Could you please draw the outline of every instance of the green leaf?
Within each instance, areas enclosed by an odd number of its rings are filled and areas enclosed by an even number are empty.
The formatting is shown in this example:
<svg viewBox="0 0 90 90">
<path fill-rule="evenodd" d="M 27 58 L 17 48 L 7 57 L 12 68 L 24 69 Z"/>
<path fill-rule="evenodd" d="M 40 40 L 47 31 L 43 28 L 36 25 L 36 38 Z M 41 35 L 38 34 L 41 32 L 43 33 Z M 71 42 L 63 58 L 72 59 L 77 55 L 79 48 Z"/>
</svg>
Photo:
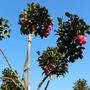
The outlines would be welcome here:
<svg viewBox="0 0 90 90">
<path fill-rule="evenodd" d="M 71 16 L 69 12 L 67 12 L 64 14 L 68 17 L 70 17 Z"/>
<path fill-rule="evenodd" d="M 3 31 L 3 28 L 0 24 L 0 31 Z"/>
<path fill-rule="evenodd" d="M 4 35 L 8 36 L 9 38 L 10 36 L 10 31 L 12 30 L 7 30 L 9 31 L 5 30 L 4 33 Z"/>
<path fill-rule="evenodd" d="M 0 40 L 2 40 L 4 37 L 5 36 L 0 36 Z"/>
<path fill-rule="evenodd" d="M 7 23 L 9 21 L 5 19 L 6 18 L 1 18 L 3 22 Z"/>
<path fill-rule="evenodd" d="M 81 58 L 79 59 L 83 59 L 83 55 L 78 56 Z"/>
<path fill-rule="evenodd" d="M 62 18 L 59 17 L 57 18 L 59 22 L 62 22 Z"/>
<path fill-rule="evenodd" d="M 70 57 L 69 59 L 73 64 L 75 62 L 75 58 L 74 57 Z"/>
<path fill-rule="evenodd" d="M 83 47 L 79 47 L 78 49 L 80 50 L 81 49 L 86 49 Z"/>
<path fill-rule="evenodd" d="M 85 32 L 89 34 L 90 34 L 90 31 Z"/>
<path fill-rule="evenodd" d="M 40 55 L 40 51 L 35 52 L 39 55 Z"/>
</svg>

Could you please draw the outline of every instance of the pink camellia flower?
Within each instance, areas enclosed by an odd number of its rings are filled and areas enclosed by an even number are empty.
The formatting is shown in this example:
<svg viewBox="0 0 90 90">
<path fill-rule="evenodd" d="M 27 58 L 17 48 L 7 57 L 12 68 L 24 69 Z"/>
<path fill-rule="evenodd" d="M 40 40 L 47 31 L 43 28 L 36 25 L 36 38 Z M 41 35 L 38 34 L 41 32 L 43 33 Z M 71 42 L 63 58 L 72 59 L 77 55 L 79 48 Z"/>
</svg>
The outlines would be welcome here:
<svg viewBox="0 0 90 90">
<path fill-rule="evenodd" d="M 47 32 L 42 35 L 46 38 L 49 36 L 49 33 Z"/>
<path fill-rule="evenodd" d="M 86 43 L 87 39 L 88 38 L 84 35 L 79 35 L 76 40 L 76 44 L 81 45 Z"/>
<path fill-rule="evenodd" d="M 45 24 L 44 29 L 49 32 L 52 28 L 52 26 L 50 25 L 46 25 Z"/>
<path fill-rule="evenodd" d="M 50 73 L 50 72 L 47 66 L 44 70 L 46 76 L 47 75 Z"/>
</svg>

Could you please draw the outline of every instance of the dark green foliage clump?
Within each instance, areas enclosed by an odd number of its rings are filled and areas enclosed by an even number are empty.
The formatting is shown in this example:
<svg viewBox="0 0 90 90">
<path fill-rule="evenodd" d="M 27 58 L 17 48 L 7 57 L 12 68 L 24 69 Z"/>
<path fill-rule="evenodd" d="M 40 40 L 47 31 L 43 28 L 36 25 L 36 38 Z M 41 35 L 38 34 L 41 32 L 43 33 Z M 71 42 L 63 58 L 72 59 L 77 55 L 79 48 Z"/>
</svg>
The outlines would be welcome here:
<svg viewBox="0 0 90 90">
<path fill-rule="evenodd" d="M 68 21 L 64 22 L 63 22 L 61 18 L 58 18 L 59 24 L 59 29 L 57 30 L 56 31 L 57 36 L 58 34 L 57 45 L 59 48 L 59 52 L 62 52 L 60 53 L 65 54 L 65 58 L 68 59 L 69 62 L 76 62 L 74 61 L 80 58 L 81 60 L 83 57 L 83 49 L 85 49 L 83 45 L 82 47 L 82 44 L 78 44 L 77 41 L 78 36 L 82 35 L 83 36 L 85 37 L 86 34 L 90 34 L 89 27 L 85 22 L 83 19 L 81 19 L 76 15 L 71 14 L 67 12 L 67 13 L 64 14 L 69 18 Z"/>
<path fill-rule="evenodd" d="M 61 53 L 59 53 L 57 48 L 52 48 L 48 47 L 47 50 L 45 50 L 42 54 L 41 56 L 39 53 L 39 58 L 38 59 L 39 65 L 44 71 L 45 75 L 47 75 L 51 73 L 51 75 L 58 75 L 56 76 L 63 75 L 63 77 L 66 73 L 67 71 L 68 73 L 68 67 L 66 66 L 68 66 L 66 62 L 66 61 L 63 60 L 63 55 L 62 57 Z"/>
<path fill-rule="evenodd" d="M 90 26 L 87 25 L 83 19 L 81 19 L 76 15 L 71 14 L 67 12 L 67 13 L 64 14 L 69 18 L 68 21 L 64 22 L 61 20 L 63 19 L 58 17 L 58 21 L 59 29 L 54 31 L 56 32 L 56 35 L 58 35 L 57 44 L 58 45 L 54 48 L 48 47 L 47 50 L 45 50 L 41 55 L 38 51 L 39 56 L 38 59 L 39 65 L 42 69 L 44 71 L 45 75 L 58 75 L 56 76 L 62 75 L 64 76 L 68 70 L 68 63 L 73 63 L 80 58 L 81 60 L 83 57 L 83 49 L 85 49 L 83 45 L 84 44 L 86 43 L 87 39 L 86 34 L 90 34 L 89 28 Z"/>
<path fill-rule="evenodd" d="M 47 11 L 46 7 L 42 7 L 38 4 L 33 3 L 29 4 L 28 5 L 28 10 L 24 10 L 23 13 L 22 12 L 19 16 L 19 23 L 21 26 L 20 31 L 21 29 L 21 34 L 28 35 L 30 32 L 31 34 L 34 33 L 36 37 L 37 34 L 40 35 L 41 38 L 43 38 L 44 34 L 48 33 L 49 35 L 49 31 L 47 30 L 48 26 L 52 27 L 52 25 L 53 25 L 51 16 L 48 14 L 48 9 Z"/>
</svg>

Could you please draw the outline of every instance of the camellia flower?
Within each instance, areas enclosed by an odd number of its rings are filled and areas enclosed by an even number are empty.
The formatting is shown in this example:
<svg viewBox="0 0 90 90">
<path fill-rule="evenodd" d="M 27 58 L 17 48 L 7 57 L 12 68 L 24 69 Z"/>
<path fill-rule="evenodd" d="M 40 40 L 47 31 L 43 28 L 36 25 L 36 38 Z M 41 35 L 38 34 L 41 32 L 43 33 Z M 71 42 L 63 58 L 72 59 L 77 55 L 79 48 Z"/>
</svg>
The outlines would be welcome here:
<svg viewBox="0 0 90 90">
<path fill-rule="evenodd" d="M 45 25 L 44 28 L 46 31 L 50 31 L 52 28 L 52 26 L 50 25 Z"/>
<path fill-rule="evenodd" d="M 56 66 L 52 65 L 48 67 L 46 66 L 44 69 L 45 75 L 47 75 L 51 73 L 55 68 L 55 67 Z"/>
<path fill-rule="evenodd" d="M 45 75 L 48 75 L 50 72 L 49 68 L 47 67 L 43 70 L 45 71 Z"/>
<path fill-rule="evenodd" d="M 87 39 L 88 38 L 84 35 L 79 35 L 76 40 L 76 44 L 81 45 L 86 43 Z"/>
</svg>

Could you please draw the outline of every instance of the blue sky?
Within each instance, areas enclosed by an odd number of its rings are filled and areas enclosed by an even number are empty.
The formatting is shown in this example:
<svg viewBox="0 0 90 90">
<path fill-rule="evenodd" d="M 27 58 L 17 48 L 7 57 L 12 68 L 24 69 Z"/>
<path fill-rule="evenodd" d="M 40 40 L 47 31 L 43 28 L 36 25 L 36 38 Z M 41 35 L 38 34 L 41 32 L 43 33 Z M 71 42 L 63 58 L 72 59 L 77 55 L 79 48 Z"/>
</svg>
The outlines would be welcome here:
<svg viewBox="0 0 90 90">
<path fill-rule="evenodd" d="M 56 46 L 56 41 L 57 37 L 55 36 L 54 35 L 54 29 L 57 29 L 57 17 L 61 17 L 65 20 L 67 20 L 67 19 L 64 14 L 67 11 L 73 14 L 77 14 L 87 22 L 87 24 L 90 24 L 90 11 L 89 13 L 90 7 L 90 1 L 88 0 L 1 0 L 0 5 L 0 17 L 3 17 L 9 20 L 9 21 L 12 25 L 11 30 L 12 28 L 10 40 L 7 38 L 0 42 L 0 48 L 2 48 L 5 52 L 10 61 L 13 66 L 18 72 L 21 77 L 23 66 L 26 57 L 27 45 L 27 36 L 24 36 L 20 34 L 20 26 L 16 23 L 18 23 L 18 17 L 22 10 L 26 8 L 27 8 L 27 3 L 36 2 L 40 3 L 42 6 L 46 6 L 46 7 L 49 11 L 49 12 L 52 17 L 54 21 L 54 25 L 50 35 L 47 39 L 43 39 L 43 41 L 39 36 L 37 37 L 33 37 L 33 39 L 31 47 L 31 90 L 36 90 L 36 88 L 38 84 L 43 77 L 42 75 L 42 71 L 38 66 L 38 62 L 36 61 L 38 56 L 36 53 L 39 49 L 42 52 L 44 50 L 49 46 L 53 46 L 52 47 Z M 51 81 L 50 85 L 48 88 L 48 90 L 73 90 L 73 84 L 76 80 L 80 78 L 84 78 L 88 81 L 88 85 L 90 85 L 90 73 L 89 69 L 90 63 L 89 57 L 90 59 L 90 47 L 89 49 L 90 43 L 90 36 L 88 36 L 88 40 L 86 44 L 85 45 L 86 50 L 84 50 L 84 56 L 83 60 L 78 60 L 73 64 L 69 64 L 69 71 L 64 78 L 61 75 L 59 78 L 55 78 L 55 79 Z M 0 54 L 0 74 L 1 76 L 1 72 L 6 66 L 7 68 L 7 64 L 4 59 L 1 53 Z M 44 88 L 40 89 L 43 90 L 43 89 Z"/>
</svg>

